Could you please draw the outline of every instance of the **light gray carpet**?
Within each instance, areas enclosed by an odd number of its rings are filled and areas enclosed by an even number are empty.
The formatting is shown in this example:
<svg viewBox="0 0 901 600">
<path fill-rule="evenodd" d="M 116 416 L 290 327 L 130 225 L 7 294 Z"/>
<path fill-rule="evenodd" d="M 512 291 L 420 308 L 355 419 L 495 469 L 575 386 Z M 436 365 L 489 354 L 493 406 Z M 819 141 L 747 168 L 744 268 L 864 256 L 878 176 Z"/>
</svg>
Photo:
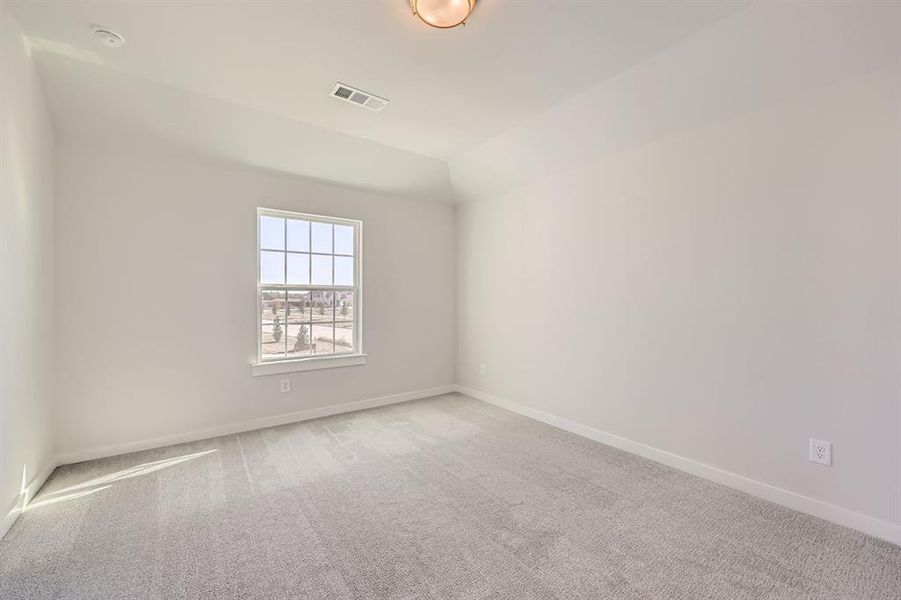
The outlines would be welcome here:
<svg viewBox="0 0 901 600">
<path fill-rule="evenodd" d="M 901 548 L 734 491 L 462 396 L 448 396 L 59 468 L 0 545 L 0 598 L 131 599 L 435 598 L 750 599 L 901 599 Z"/>
</svg>

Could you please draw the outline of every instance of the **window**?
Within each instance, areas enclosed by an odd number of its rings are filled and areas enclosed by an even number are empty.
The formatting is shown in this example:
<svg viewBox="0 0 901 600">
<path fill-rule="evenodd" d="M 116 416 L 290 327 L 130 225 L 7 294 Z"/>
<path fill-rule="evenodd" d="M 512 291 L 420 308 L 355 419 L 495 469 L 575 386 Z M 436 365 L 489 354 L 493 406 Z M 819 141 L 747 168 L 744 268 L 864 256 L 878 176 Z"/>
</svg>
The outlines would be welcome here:
<svg viewBox="0 0 901 600">
<path fill-rule="evenodd" d="M 318 369 L 328 362 L 314 359 L 361 356 L 360 304 L 360 259 L 361 221 L 350 220 L 263 209 L 258 209 L 258 367 L 268 363 L 316 363 Z M 300 368 L 262 372 L 283 372 Z"/>
</svg>

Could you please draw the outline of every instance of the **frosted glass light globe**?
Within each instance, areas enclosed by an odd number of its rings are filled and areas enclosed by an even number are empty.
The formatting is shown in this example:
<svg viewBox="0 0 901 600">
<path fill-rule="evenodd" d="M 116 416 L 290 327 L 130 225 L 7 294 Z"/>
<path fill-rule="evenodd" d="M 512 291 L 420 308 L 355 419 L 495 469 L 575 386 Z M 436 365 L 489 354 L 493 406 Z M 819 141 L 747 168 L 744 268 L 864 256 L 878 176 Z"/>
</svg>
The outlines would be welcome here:
<svg viewBox="0 0 901 600">
<path fill-rule="evenodd" d="M 427 24 L 438 28 L 451 28 L 459 25 L 466 20 L 474 8 L 475 0 L 412 0 L 414 12 Z"/>
</svg>

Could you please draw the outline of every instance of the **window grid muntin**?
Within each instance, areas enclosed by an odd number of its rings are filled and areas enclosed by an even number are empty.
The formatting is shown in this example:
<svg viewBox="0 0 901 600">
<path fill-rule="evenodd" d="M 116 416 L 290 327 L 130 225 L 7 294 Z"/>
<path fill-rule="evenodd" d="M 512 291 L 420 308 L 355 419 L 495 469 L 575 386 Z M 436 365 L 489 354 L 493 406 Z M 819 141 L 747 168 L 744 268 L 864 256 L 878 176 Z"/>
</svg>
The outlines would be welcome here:
<svg viewBox="0 0 901 600">
<path fill-rule="evenodd" d="M 348 355 L 362 353 L 361 284 L 361 260 L 362 222 L 358 221 L 263 209 L 258 209 L 257 220 L 258 237 L 257 252 L 258 275 L 257 280 L 258 342 L 258 362 L 275 362 Z M 263 332 L 263 304 L 262 295 L 264 290 L 277 290 L 284 293 L 283 300 L 285 307 L 284 344 L 281 356 L 263 354 L 262 348 Z M 290 291 L 310 291 L 310 322 L 291 323 L 291 325 L 309 325 L 310 353 L 301 357 L 289 350 L 288 329 L 288 295 Z M 351 292 L 352 317 L 339 319 L 341 324 L 350 324 L 352 329 L 351 348 L 345 351 L 337 351 L 337 330 L 339 321 L 337 311 L 337 292 Z M 260 283 L 260 256 L 262 251 L 279 252 L 285 254 L 284 263 L 283 283 Z M 276 249 L 262 246 L 259 232 L 261 220 L 265 216 L 284 219 L 284 249 Z M 309 284 L 288 284 L 288 254 L 309 254 Z M 308 224 L 308 253 L 301 250 L 288 250 L 288 220 L 303 221 Z M 332 285 L 312 284 L 312 255 L 331 256 Z M 313 252 L 312 227 L 314 222 L 331 225 L 331 242 L 333 253 Z M 313 321 L 313 295 L 315 291 L 332 292 L 330 321 Z M 313 353 L 312 347 L 315 341 L 313 330 L 313 324 L 331 325 L 332 335 L 331 341 L 332 353 Z M 335 285 L 335 256 L 353 259 L 353 285 Z M 353 254 L 335 253 L 335 226 L 351 227 L 353 232 Z"/>
</svg>

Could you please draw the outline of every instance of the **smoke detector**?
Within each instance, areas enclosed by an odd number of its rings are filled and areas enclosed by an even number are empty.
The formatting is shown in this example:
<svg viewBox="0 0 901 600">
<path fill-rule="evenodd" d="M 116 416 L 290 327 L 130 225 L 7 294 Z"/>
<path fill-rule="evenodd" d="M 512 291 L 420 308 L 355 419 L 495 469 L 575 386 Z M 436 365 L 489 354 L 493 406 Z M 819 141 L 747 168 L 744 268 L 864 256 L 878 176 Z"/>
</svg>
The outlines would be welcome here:
<svg viewBox="0 0 901 600">
<path fill-rule="evenodd" d="M 92 31 L 95 38 L 100 44 L 110 48 L 117 48 L 123 45 L 125 41 L 124 37 L 108 28 L 101 26 L 93 26 Z"/>
<path fill-rule="evenodd" d="M 390 100 L 377 96 L 345 84 L 340 83 L 336 83 L 330 95 L 337 98 L 356 105 L 375 111 L 379 111 L 385 107 Z"/>
</svg>

